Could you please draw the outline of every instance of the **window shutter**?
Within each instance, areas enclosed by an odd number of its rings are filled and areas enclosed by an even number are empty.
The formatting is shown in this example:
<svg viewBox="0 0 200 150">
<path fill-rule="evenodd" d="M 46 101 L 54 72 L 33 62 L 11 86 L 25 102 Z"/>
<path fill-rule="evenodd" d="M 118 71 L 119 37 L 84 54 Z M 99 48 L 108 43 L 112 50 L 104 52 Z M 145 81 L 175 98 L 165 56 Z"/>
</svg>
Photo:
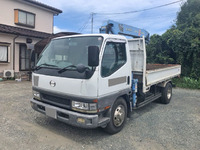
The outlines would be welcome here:
<svg viewBox="0 0 200 150">
<path fill-rule="evenodd" d="M 18 10 L 14 10 L 14 21 L 15 23 L 19 23 L 18 20 Z"/>
</svg>

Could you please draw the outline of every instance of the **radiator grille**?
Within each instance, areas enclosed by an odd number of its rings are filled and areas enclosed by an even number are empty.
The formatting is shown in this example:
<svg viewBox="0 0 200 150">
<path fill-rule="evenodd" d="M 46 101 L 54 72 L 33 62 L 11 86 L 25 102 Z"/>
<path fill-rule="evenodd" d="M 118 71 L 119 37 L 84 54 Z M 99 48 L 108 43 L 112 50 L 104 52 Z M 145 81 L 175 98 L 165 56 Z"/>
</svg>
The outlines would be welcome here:
<svg viewBox="0 0 200 150">
<path fill-rule="evenodd" d="M 71 104 L 71 103 L 70 99 L 63 98 L 55 96 L 42 93 L 41 94 L 42 101 L 43 101 L 50 104 L 61 107 L 66 108 L 70 108 Z"/>
</svg>

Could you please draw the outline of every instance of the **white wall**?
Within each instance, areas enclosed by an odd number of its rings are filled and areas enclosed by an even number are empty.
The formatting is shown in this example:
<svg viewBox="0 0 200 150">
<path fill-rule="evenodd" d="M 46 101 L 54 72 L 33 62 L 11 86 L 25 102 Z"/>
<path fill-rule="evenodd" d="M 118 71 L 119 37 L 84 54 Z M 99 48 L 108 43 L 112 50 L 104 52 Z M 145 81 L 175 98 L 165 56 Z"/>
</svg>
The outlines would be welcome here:
<svg viewBox="0 0 200 150">
<path fill-rule="evenodd" d="M 38 8 L 27 4 L 19 1 L 17 0 L 0 0 L 0 24 L 4 24 L 12 26 L 20 27 L 25 28 L 32 30 L 34 30 L 49 33 L 53 33 L 53 13 L 47 10 L 42 9 L 38 7 Z M 14 20 L 14 9 L 19 9 L 36 14 L 35 19 L 35 28 L 29 28 L 17 25 L 15 25 Z"/>
</svg>

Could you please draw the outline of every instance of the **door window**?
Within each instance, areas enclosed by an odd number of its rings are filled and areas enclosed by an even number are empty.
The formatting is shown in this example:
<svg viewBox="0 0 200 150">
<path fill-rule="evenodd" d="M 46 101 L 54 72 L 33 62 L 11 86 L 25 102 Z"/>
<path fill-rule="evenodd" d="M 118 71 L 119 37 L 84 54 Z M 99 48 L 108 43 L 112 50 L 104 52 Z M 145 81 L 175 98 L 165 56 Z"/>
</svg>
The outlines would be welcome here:
<svg viewBox="0 0 200 150">
<path fill-rule="evenodd" d="M 30 69 L 30 58 L 31 50 L 27 50 L 26 45 L 20 45 L 20 69 L 21 71 L 25 71 Z"/>
<path fill-rule="evenodd" d="M 106 77 L 114 73 L 115 72 L 122 66 L 126 63 L 126 54 L 125 43 L 119 43 L 111 42 L 107 42 L 103 56 L 101 67 L 101 73 L 102 77 Z"/>
</svg>

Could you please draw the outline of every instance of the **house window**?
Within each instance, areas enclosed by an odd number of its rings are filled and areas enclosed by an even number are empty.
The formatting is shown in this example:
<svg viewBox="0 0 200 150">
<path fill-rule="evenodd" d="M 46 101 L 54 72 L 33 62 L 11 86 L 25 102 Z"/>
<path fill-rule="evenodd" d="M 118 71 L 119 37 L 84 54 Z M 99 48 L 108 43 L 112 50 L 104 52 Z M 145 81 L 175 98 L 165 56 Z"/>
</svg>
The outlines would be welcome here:
<svg viewBox="0 0 200 150">
<path fill-rule="evenodd" d="M 28 51 L 26 45 L 20 45 L 20 71 L 26 71 L 30 69 L 30 56 L 31 52 L 29 49 Z"/>
<path fill-rule="evenodd" d="M 0 62 L 8 62 L 8 46 L 1 46 L 0 44 Z"/>
<path fill-rule="evenodd" d="M 35 14 L 25 11 L 17 9 L 14 10 L 15 14 L 15 24 L 28 27 L 34 28 L 35 26 Z"/>
</svg>

